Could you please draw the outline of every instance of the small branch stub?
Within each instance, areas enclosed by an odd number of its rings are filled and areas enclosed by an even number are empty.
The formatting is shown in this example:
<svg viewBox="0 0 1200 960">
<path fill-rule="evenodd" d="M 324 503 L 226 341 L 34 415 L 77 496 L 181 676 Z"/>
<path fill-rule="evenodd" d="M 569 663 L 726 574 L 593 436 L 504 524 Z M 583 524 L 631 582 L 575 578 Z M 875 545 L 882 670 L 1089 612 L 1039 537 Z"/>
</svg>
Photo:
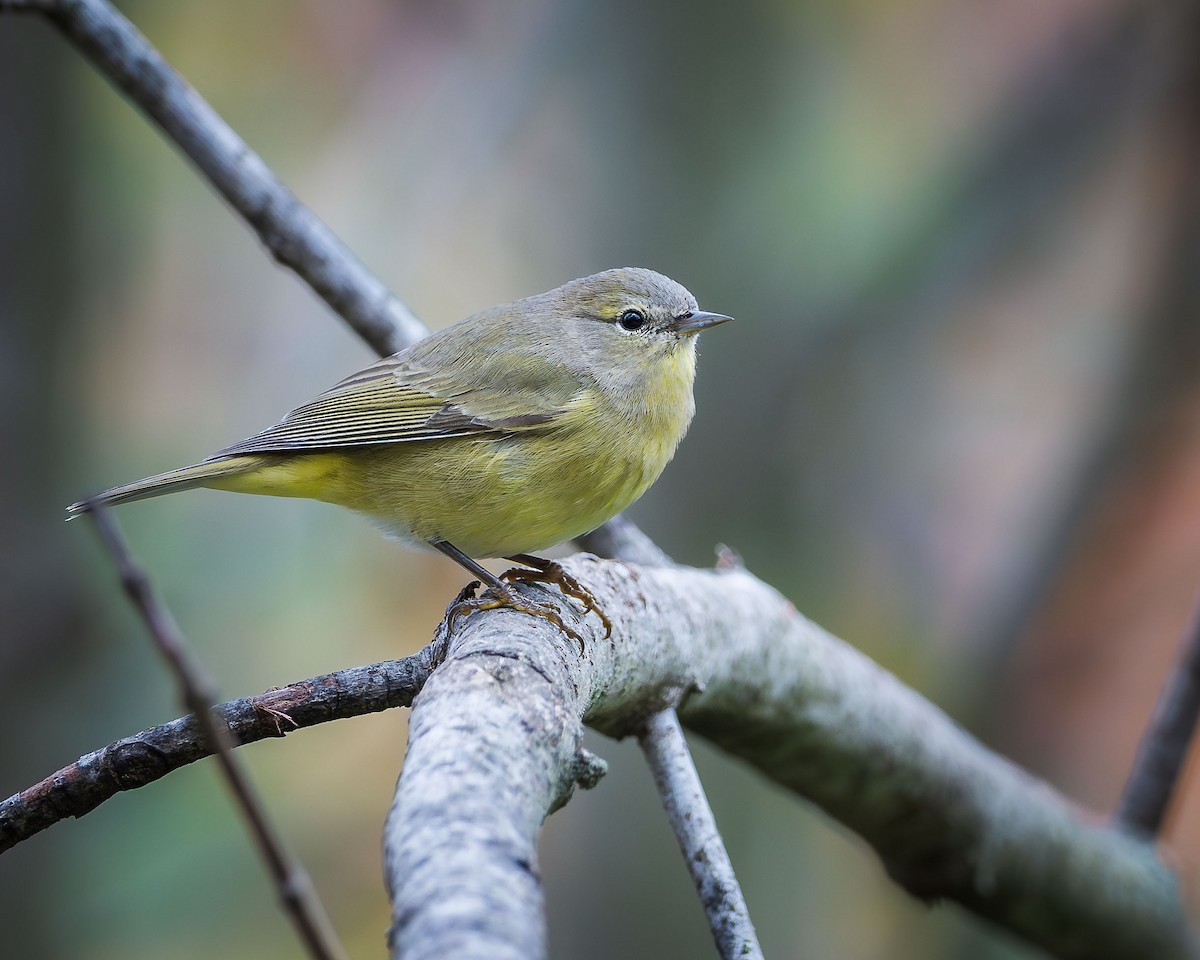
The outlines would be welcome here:
<svg viewBox="0 0 1200 960">
<path fill-rule="evenodd" d="M 582 747 L 577 754 L 572 769 L 572 778 L 579 787 L 586 790 L 594 789 L 608 772 L 608 764 L 604 759 Z"/>
</svg>

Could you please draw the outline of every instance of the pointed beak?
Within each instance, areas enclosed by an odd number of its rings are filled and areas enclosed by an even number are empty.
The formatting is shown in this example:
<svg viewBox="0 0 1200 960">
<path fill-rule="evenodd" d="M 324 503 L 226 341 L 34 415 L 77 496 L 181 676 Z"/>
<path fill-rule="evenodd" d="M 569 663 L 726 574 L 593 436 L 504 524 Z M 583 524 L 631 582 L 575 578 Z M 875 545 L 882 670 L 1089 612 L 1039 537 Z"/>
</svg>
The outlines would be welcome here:
<svg viewBox="0 0 1200 960">
<path fill-rule="evenodd" d="M 707 328 L 732 320 L 729 316 L 701 311 L 693 311 L 675 318 L 670 326 L 674 332 L 687 335 L 693 335 Z"/>
</svg>

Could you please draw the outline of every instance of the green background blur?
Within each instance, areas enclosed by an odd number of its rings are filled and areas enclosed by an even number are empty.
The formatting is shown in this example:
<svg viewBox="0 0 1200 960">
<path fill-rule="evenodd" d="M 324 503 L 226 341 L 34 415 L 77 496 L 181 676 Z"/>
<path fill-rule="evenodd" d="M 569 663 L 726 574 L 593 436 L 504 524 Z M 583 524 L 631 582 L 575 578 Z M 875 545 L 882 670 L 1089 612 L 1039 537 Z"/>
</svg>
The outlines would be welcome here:
<svg viewBox="0 0 1200 960">
<path fill-rule="evenodd" d="M 1180 66 L 1200 61 L 1190 4 L 1107 0 L 715 2 L 304 2 L 122 3 L 122 9 L 289 185 L 432 327 L 607 267 L 636 263 L 666 272 L 737 323 L 703 337 L 694 426 L 671 467 L 631 516 L 679 561 L 706 566 L 725 542 L 807 614 L 883 663 L 982 738 L 1099 814 L 1111 810 L 1200 580 L 1200 358 L 1196 82 Z M 88 523 L 63 524 L 64 504 L 101 488 L 195 460 L 268 424 L 372 356 L 297 280 L 282 271 L 164 141 L 40 18 L 0 16 L 0 797 L 17 791 L 97 746 L 178 715 L 174 690 L 121 596 Z M 390 545 L 362 521 L 323 505 L 198 492 L 121 509 L 124 529 L 226 697 L 419 649 L 464 578 L 452 563 Z M 0 953 L 13 958 L 292 957 L 301 955 L 211 764 L 199 764 L 55 827 L 0 857 Z M 925 908 L 890 884 L 870 849 L 826 817 L 699 742 L 696 756 L 768 957 L 1019 957 L 1027 952 L 949 907 Z M 553 956 L 691 958 L 715 953 L 637 747 L 591 738 L 612 773 L 547 822 L 541 848 Z M 403 753 L 407 716 L 399 711 L 316 728 L 242 751 L 273 815 L 310 871 L 353 957 L 383 956 L 387 917 L 378 838 Z M 1185 790 L 1167 835 L 1189 892 L 1200 847 L 1196 799 Z"/>
</svg>

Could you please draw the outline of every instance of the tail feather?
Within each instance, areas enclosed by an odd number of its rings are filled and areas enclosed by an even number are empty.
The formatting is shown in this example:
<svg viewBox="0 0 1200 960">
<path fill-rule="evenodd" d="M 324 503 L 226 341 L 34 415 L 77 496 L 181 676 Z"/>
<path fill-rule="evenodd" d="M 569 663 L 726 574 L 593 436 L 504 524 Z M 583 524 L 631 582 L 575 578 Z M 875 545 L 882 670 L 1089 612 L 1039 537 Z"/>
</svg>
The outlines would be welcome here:
<svg viewBox="0 0 1200 960">
<path fill-rule="evenodd" d="M 257 458 L 231 457 L 179 468 L 147 478 L 115 487 L 83 500 L 70 504 L 67 508 L 68 520 L 75 518 L 97 505 L 110 506 L 208 485 L 215 480 L 245 472 L 257 464 Z"/>
</svg>

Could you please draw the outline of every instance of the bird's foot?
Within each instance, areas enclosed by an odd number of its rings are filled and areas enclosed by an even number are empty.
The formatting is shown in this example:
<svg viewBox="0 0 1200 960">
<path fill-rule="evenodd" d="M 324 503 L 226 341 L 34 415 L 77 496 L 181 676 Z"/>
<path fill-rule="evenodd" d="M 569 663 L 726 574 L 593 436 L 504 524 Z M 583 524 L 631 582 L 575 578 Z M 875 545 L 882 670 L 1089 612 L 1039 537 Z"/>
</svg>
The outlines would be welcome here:
<svg viewBox="0 0 1200 960">
<path fill-rule="evenodd" d="M 581 634 L 565 622 L 553 605 L 540 603 L 524 597 L 502 581 L 498 586 L 489 587 L 490 596 L 477 597 L 461 594 L 447 611 L 447 627 L 453 629 L 456 618 L 467 615 L 474 610 L 507 608 L 549 621 L 556 627 L 579 644 L 581 655 L 584 651 L 585 643 Z"/>
<path fill-rule="evenodd" d="M 605 629 L 605 639 L 612 636 L 612 622 L 601 608 L 594 594 L 560 564 L 552 560 L 546 560 L 532 555 L 522 554 L 506 558 L 524 566 L 510 570 L 502 574 L 502 580 L 539 583 L 549 583 L 557 585 L 563 594 L 579 601 L 587 612 L 595 612 Z"/>
</svg>

